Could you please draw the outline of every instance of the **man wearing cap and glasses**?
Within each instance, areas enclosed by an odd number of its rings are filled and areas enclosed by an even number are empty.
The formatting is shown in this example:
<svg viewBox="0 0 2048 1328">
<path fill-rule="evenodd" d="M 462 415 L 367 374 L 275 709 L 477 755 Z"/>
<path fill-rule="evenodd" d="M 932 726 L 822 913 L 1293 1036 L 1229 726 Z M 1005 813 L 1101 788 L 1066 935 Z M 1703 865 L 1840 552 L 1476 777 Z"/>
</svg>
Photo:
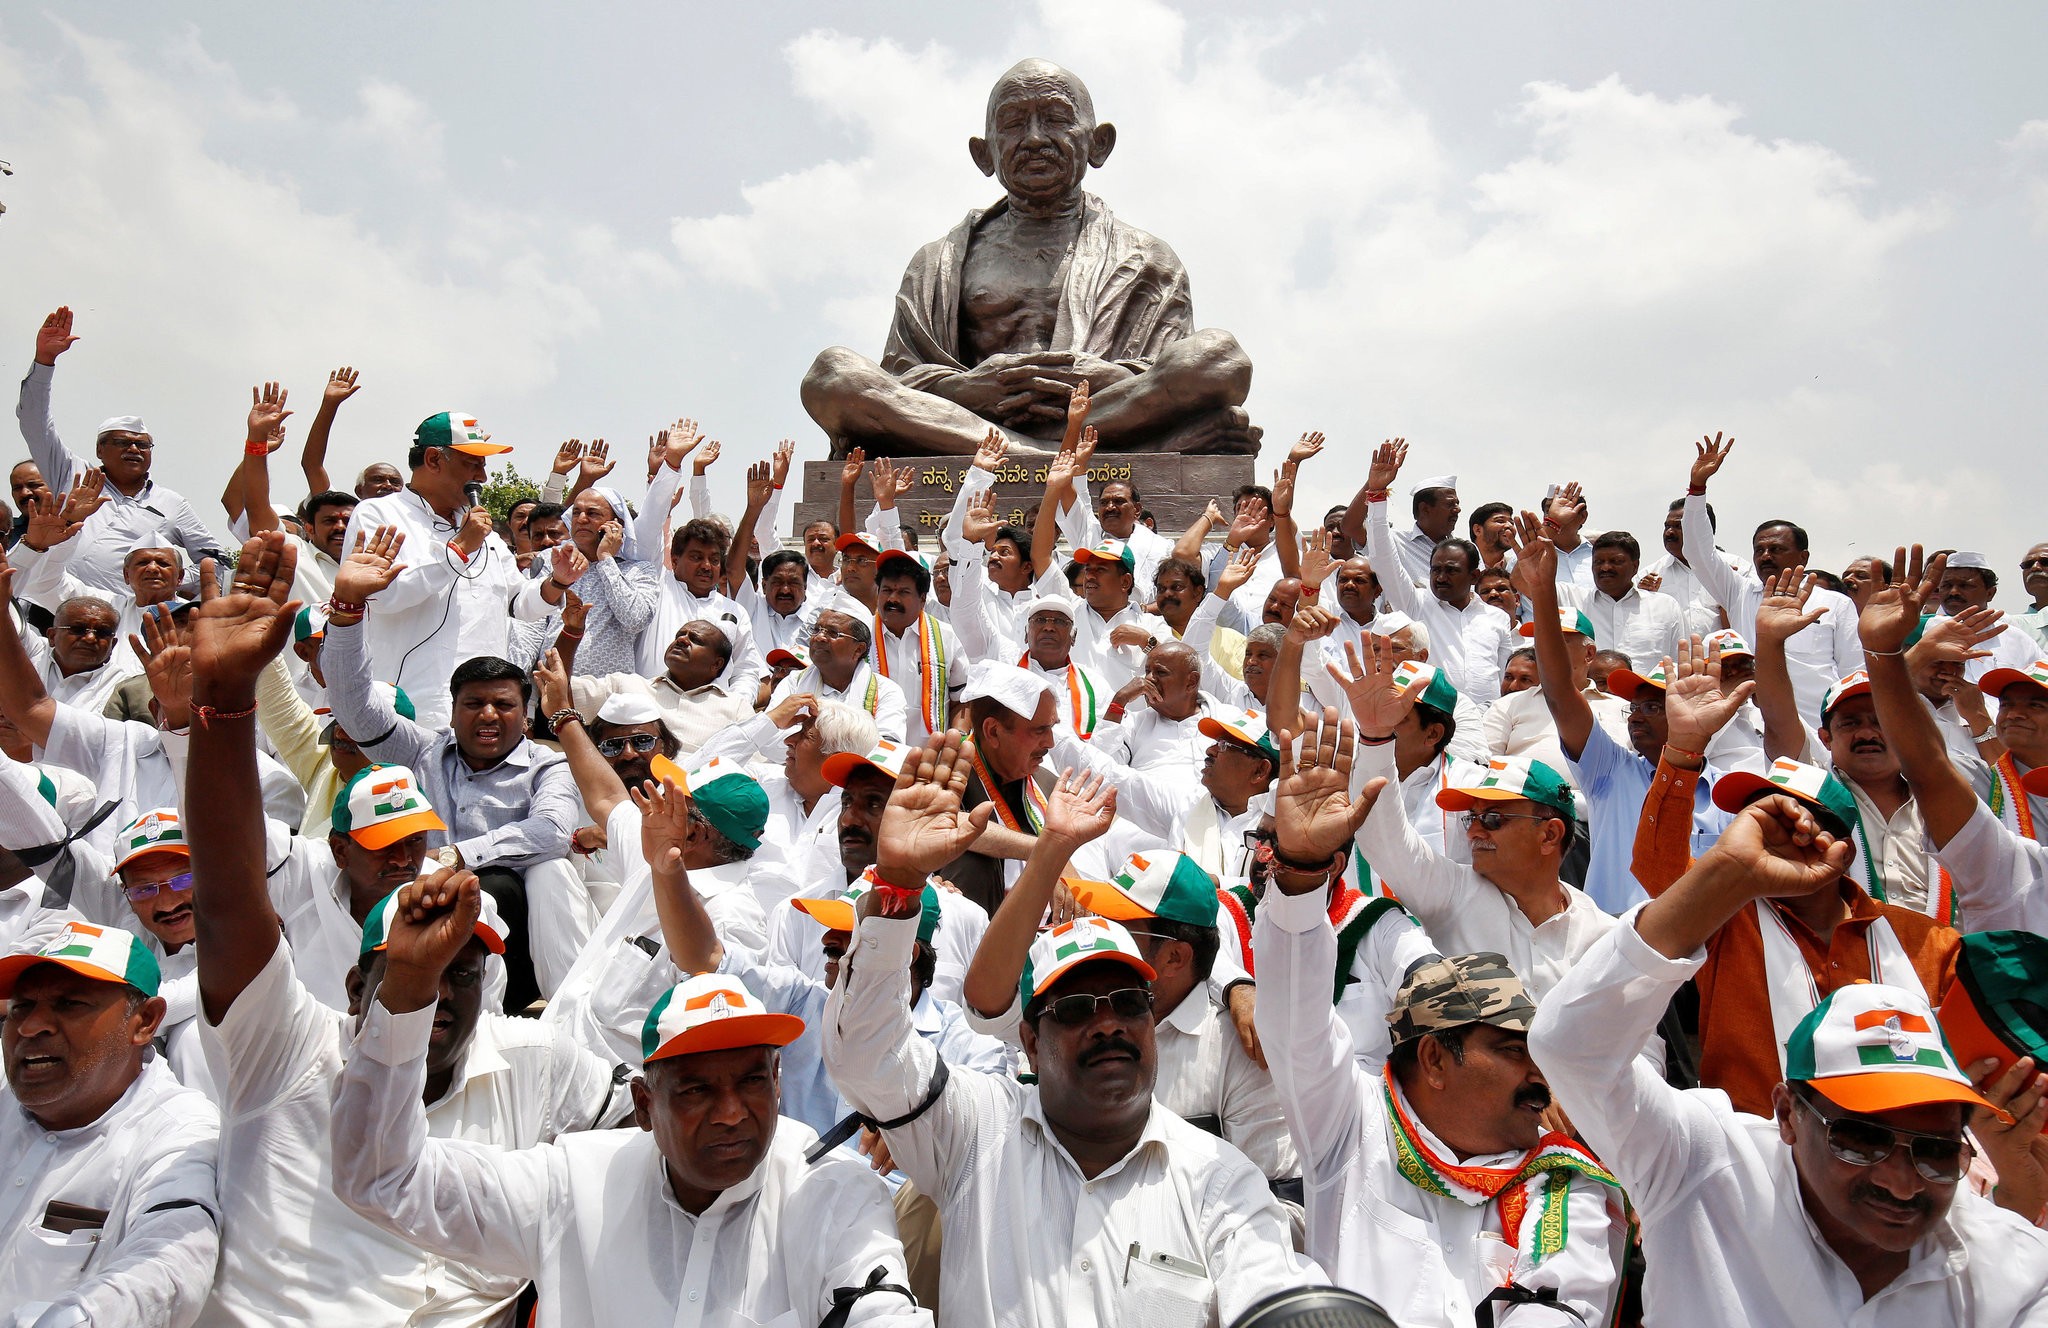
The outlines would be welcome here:
<svg viewBox="0 0 2048 1328">
<path fill-rule="evenodd" d="M 334 1195 L 328 1126 L 335 1088 L 360 1016 L 390 971 L 385 948 L 392 917 L 390 897 L 368 912 L 349 975 L 351 1015 L 319 1003 L 300 980 L 266 885 L 263 836 L 246 810 L 255 798 L 253 702 L 256 676 L 278 653 L 290 631 L 285 597 L 293 579 L 293 552 L 280 532 L 270 532 L 245 544 L 230 594 L 206 594 L 194 626 L 192 768 L 206 791 L 188 801 L 184 828 L 199 889 L 194 893 L 203 1036 L 223 1075 L 223 1255 L 210 1323 L 356 1325 L 423 1321 L 480 1327 L 503 1321 L 524 1279 L 431 1257 L 349 1212 Z M 625 1110 L 608 1065 L 535 1023 L 484 1012 L 487 956 L 503 954 L 508 929 L 493 907 L 481 904 L 451 948 L 454 959 L 425 982 L 427 1075 L 411 1087 L 426 1107 L 425 1134 L 527 1149 L 563 1131 L 604 1127 Z M 342 832 L 354 829 L 354 812 L 387 833 L 418 831 L 430 811 L 399 789 L 376 790 L 374 769 L 363 774 Z"/>
<path fill-rule="evenodd" d="M 15 1178 L 0 1201 L 0 1311 L 10 1325 L 63 1328 L 112 1323 L 192 1323 L 213 1286 L 221 1241 L 221 1204 L 216 1177 L 221 1120 L 202 1094 L 181 1085 L 149 1051 L 165 1011 L 157 962 L 140 939 L 117 928 L 74 922 L 45 944 L 0 958 L 7 1094 L 0 1115 L 0 1167 Z"/>
<path fill-rule="evenodd" d="M 395 1237 L 441 1257 L 534 1284 L 540 1295 L 535 1322 L 546 1327 L 635 1323 L 930 1325 L 905 1288 L 905 1269 L 885 1187 L 855 1158 L 806 1159 L 812 1131 L 780 1117 L 781 1049 L 803 1034 L 802 1019 L 768 1010 L 736 978 L 702 974 L 670 988 L 645 1013 L 637 1046 L 642 1072 L 631 1084 L 636 1129 L 595 1132 L 531 1149 L 459 1146 L 424 1136 L 419 1106 L 436 979 L 464 942 L 483 897 L 466 873 L 437 873 L 406 890 L 394 912 L 392 969 L 366 1017 L 358 1048 L 341 1078 L 332 1125 L 336 1190 L 351 1207 Z"/>
<path fill-rule="evenodd" d="M 1996 596 L 1999 580 L 1987 557 L 1979 552 L 1960 550 L 1949 554 L 1935 595 L 1940 614 L 1954 618 L 1973 609 L 1988 609 Z M 2025 669 L 2039 654 L 2039 645 L 2024 630 L 2006 630 L 1980 643 L 1981 656 L 1964 661 L 1965 679 L 1975 683 L 1992 669 Z"/>
<path fill-rule="evenodd" d="M 2008 1118 L 1960 1072 L 1923 993 L 1871 982 L 1838 988 L 1806 1015 L 1786 1038 L 1784 1080 L 1772 1088 L 1770 1119 L 1735 1112 L 1719 1092 L 1675 1090 L 1637 1062 L 1637 1053 L 1677 988 L 1700 968 L 1707 941 L 1750 902 L 1831 888 L 1848 864 L 1852 846 L 1825 832 L 1801 801 L 1772 795 L 1746 807 L 1691 871 L 1601 939 L 1539 1005 L 1528 1046 L 1573 1123 L 1626 1187 L 1637 1210 L 1650 1277 L 1644 1290 L 1646 1323 L 1832 1323 L 1988 1326 L 2038 1322 L 2048 1299 L 2048 1237 L 1958 1185 L 1971 1155 L 1964 1128 L 1987 1114 Z M 2014 1106 L 2030 1112 L 2047 1082 L 2032 1074 Z"/>
<path fill-rule="evenodd" d="M 2033 637 L 2040 651 L 2048 654 L 2048 541 L 2031 546 L 2020 559 L 2019 568 L 2023 590 L 2030 600 L 2030 607 L 2010 616 L 2009 620 Z"/>
<path fill-rule="evenodd" d="M 124 825 L 117 838 L 116 883 L 157 964 L 167 1007 L 156 1038 L 179 1082 L 212 1095 L 213 1088 L 193 1016 L 197 1014 L 197 992 L 193 876 L 177 809 L 159 807 Z"/>
<path fill-rule="evenodd" d="M 200 558 L 221 554 L 221 543 L 184 497 L 152 481 L 153 439 L 140 417 L 129 415 L 104 420 L 96 434 L 96 466 L 105 477 L 102 492 L 106 501 L 87 522 L 88 532 L 70 571 L 81 580 L 108 593 L 123 589 L 123 562 L 130 550 L 173 543 L 183 549 L 195 567 Z M 55 360 L 74 343 L 72 310 L 62 306 L 45 318 L 37 333 L 34 361 L 21 385 L 17 414 L 22 434 L 50 492 L 61 495 L 71 489 L 86 466 L 59 438 L 50 407 Z"/>
<path fill-rule="evenodd" d="M 1191 1126 L 1152 1099 L 1157 1071 L 1151 969 L 1122 925 L 1091 916 L 1064 923 L 1032 943 L 1021 982 L 1023 1046 L 1038 1078 L 1033 1086 L 964 1070 L 940 1077 L 941 1060 L 913 1030 L 906 972 L 922 898 L 914 885 L 972 843 L 988 813 L 961 809 L 968 772 L 959 735 L 950 733 L 921 751 L 883 818 L 875 888 L 862 901 L 845 971 L 827 1007 L 826 1059 L 835 1080 L 854 1106 L 880 1121 L 898 1166 L 938 1202 L 946 1233 L 940 1281 L 948 1322 L 964 1325 L 1142 1324 L 1154 1328 L 1222 1322 L 1274 1290 L 1320 1279 L 1320 1271 L 1293 1253 L 1283 1213 L 1256 1167 L 1231 1145 Z M 1062 814 L 1050 817 L 1033 854 L 1039 868 L 1056 877 L 1078 839 Z"/>
</svg>

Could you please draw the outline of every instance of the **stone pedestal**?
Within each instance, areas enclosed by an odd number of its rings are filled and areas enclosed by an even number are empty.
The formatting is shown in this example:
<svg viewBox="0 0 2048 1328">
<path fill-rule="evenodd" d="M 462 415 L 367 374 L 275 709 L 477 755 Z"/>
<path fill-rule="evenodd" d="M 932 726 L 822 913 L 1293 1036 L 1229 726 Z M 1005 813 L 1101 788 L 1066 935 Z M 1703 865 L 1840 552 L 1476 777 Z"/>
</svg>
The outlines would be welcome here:
<svg viewBox="0 0 2048 1328">
<path fill-rule="evenodd" d="M 1096 454 L 1087 475 L 1091 495 L 1113 480 L 1133 483 L 1145 508 L 1153 513 L 1159 533 L 1171 539 L 1183 532 L 1213 500 L 1229 514 L 1231 492 L 1241 485 L 1255 482 L 1254 456 L 1211 456 L 1170 453 Z M 897 458 L 897 466 L 916 464 L 917 483 L 896 501 L 901 522 L 917 526 L 924 549 L 931 551 L 972 462 L 967 457 Z M 999 519 L 1024 526 L 1042 501 L 1049 457 L 1007 461 L 997 472 L 995 490 Z M 834 461 L 809 461 L 803 465 L 802 497 L 795 509 L 794 536 L 815 520 L 836 521 L 841 463 Z M 857 517 L 863 520 L 874 505 L 864 478 L 856 496 Z M 1225 527 L 1212 532 L 1219 539 Z"/>
</svg>

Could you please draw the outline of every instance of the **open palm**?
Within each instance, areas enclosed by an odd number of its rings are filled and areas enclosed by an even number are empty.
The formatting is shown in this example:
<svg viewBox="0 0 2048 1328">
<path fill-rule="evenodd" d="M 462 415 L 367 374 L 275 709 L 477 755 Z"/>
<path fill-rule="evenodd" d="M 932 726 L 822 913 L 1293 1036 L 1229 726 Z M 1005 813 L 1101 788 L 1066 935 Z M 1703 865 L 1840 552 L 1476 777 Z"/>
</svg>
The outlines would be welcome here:
<svg viewBox="0 0 2048 1328">
<path fill-rule="evenodd" d="M 290 633 L 294 605 L 288 598 L 295 572 L 296 552 L 282 532 L 269 531 L 252 538 L 243 547 L 229 592 L 219 592 L 212 559 L 202 560 L 200 583 L 202 601 L 191 620 L 191 666 L 195 690 L 251 686 L 260 669 L 279 653 Z"/>
<path fill-rule="evenodd" d="M 1277 847 L 1281 858 L 1300 864 L 1327 862 L 1346 848 L 1386 786 L 1384 778 L 1371 781 L 1354 800 L 1348 792 L 1355 742 L 1351 721 L 1339 721 L 1335 710 L 1325 710 L 1318 725 L 1312 726 L 1302 736 L 1300 759 L 1293 756 L 1293 734 L 1281 733 L 1282 763 L 1274 810 Z"/>
<path fill-rule="evenodd" d="M 963 810 L 963 798 L 969 768 L 962 735 L 955 731 L 932 735 L 914 761 L 907 761 L 877 830 L 877 870 L 887 881 L 917 883 L 970 848 L 986 826 L 994 804 L 984 804 L 970 813 Z"/>
</svg>

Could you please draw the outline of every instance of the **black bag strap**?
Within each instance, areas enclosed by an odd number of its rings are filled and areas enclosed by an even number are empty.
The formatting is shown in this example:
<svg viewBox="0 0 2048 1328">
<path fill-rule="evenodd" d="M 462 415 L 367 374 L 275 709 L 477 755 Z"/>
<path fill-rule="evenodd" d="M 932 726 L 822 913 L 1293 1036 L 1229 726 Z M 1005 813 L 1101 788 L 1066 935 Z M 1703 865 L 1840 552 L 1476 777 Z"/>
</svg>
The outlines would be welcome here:
<svg viewBox="0 0 2048 1328">
<path fill-rule="evenodd" d="M 24 866 L 32 868 L 57 859 L 45 884 L 44 907 L 64 907 L 70 904 L 76 885 L 76 859 L 66 851 L 105 822 L 117 810 L 118 803 L 110 801 L 100 805 L 81 826 L 53 843 L 12 850 Z"/>
<path fill-rule="evenodd" d="M 1545 1306 L 1585 1324 L 1584 1316 L 1572 1305 L 1559 1301 L 1556 1287 L 1528 1288 L 1516 1283 L 1511 1282 L 1491 1291 L 1475 1309 L 1477 1328 L 1495 1328 L 1495 1304 L 1515 1306 L 1531 1304 Z"/>
<path fill-rule="evenodd" d="M 939 1058 L 928 1091 L 922 1101 L 909 1112 L 892 1120 L 878 1122 L 856 1111 L 834 1125 L 805 1155 L 806 1164 L 814 1164 L 851 1137 L 863 1124 L 879 1130 L 895 1129 L 913 1122 L 935 1106 L 950 1080 L 950 1070 L 945 1060 Z"/>
<path fill-rule="evenodd" d="M 913 1307 L 918 1303 L 910 1290 L 902 1286 L 886 1282 L 887 1269 L 878 1265 L 870 1273 L 865 1283 L 857 1287 L 837 1287 L 832 1294 L 832 1308 L 820 1323 L 819 1328 L 844 1328 L 855 1303 L 863 1297 L 878 1293 L 898 1294 L 909 1300 Z"/>
</svg>

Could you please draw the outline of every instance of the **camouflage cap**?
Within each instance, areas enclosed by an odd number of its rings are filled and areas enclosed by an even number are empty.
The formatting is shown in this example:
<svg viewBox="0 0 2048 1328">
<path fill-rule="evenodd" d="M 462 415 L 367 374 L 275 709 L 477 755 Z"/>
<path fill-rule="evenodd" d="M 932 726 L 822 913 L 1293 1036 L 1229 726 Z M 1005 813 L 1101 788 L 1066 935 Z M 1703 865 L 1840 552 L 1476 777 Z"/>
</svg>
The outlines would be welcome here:
<svg viewBox="0 0 2048 1328">
<path fill-rule="evenodd" d="M 1387 1016 L 1393 1044 L 1399 1046 L 1426 1034 L 1443 1032 L 1479 1022 L 1512 1031 L 1527 1032 L 1537 1009 L 1507 959 L 1498 953 L 1484 952 L 1435 958 L 1419 964 L 1407 975 Z"/>
</svg>

